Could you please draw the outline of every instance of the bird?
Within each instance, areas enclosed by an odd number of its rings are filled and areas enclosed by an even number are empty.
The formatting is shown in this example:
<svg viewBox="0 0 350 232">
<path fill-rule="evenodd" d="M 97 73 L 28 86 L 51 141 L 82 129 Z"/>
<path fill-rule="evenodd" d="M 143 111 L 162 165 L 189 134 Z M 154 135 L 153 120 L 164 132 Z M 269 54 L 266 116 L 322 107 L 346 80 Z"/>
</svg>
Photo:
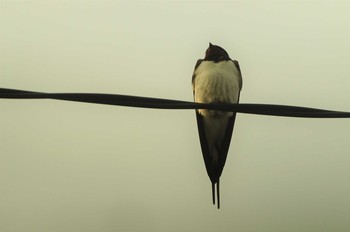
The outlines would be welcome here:
<svg viewBox="0 0 350 232">
<path fill-rule="evenodd" d="M 227 53 L 222 47 L 210 43 L 206 51 L 204 59 L 199 59 L 196 63 L 192 77 L 192 85 L 194 102 L 199 103 L 231 103 L 238 104 L 242 87 L 242 76 L 239 64 L 237 60 L 232 60 Z M 217 208 L 220 209 L 220 198 L 219 185 L 220 179 L 226 160 L 230 144 L 236 117 L 236 113 L 213 110 L 201 109 L 196 109 L 196 114 L 197 124 L 201 148 L 206 170 L 211 182 L 213 206 L 215 203 L 215 186 L 216 184 Z"/>
</svg>

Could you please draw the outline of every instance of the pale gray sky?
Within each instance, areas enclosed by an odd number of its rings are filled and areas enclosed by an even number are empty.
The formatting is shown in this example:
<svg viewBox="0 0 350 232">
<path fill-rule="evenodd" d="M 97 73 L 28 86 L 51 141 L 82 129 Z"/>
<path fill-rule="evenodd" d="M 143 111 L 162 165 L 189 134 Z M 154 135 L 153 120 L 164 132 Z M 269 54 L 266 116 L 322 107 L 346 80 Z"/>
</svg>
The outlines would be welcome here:
<svg viewBox="0 0 350 232">
<path fill-rule="evenodd" d="M 221 181 L 222 207 L 219 211 L 212 205 L 210 185 L 202 159 L 194 112 L 190 110 L 177 111 L 128 108 L 48 100 L 0 100 L 0 230 L 5 232 L 64 231 L 224 231 L 233 230 L 243 232 L 350 231 L 350 150 L 349 143 L 350 119 L 300 119 L 238 114 L 229 155 Z M 223 46 L 232 57 L 240 62 L 244 83 L 240 102 L 287 104 L 350 111 L 350 1 L 116 1 L 34 1 L 0 0 L 0 87 L 49 92 L 80 92 L 125 94 L 187 100 L 192 100 L 191 77 L 196 60 L 203 57 L 209 42 Z"/>
</svg>

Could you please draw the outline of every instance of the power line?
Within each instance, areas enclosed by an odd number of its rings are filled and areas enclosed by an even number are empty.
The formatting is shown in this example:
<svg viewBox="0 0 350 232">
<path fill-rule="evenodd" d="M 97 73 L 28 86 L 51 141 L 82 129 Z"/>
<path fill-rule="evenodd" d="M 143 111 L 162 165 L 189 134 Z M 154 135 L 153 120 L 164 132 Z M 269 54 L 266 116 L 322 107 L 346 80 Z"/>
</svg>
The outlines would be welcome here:
<svg viewBox="0 0 350 232">
<path fill-rule="evenodd" d="M 136 96 L 112 94 L 82 93 L 49 93 L 37 92 L 4 88 L 0 88 L 0 98 L 5 99 L 50 99 L 71 101 L 89 103 L 101 104 L 132 107 L 162 109 L 175 109 L 179 110 L 190 109 L 207 109 L 251 114 L 277 116 L 315 118 L 350 118 L 350 112 L 335 111 L 322 109 L 284 105 L 262 104 L 223 104 L 219 103 L 211 104 L 206 104 L 183 101 L 166 99 L 144 97 Z"/>
</svg>

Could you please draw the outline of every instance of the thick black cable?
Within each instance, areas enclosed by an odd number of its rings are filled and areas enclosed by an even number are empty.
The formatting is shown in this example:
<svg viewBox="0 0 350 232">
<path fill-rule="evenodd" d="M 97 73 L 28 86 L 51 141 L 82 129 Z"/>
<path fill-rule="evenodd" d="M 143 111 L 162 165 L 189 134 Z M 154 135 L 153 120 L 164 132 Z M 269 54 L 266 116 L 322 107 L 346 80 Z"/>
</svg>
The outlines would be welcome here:
<svg viewBox="0 0 350 232">
<path fill-rule="evenodd" d="M 252 114 L 276 116 L 295 117 L 318 118 L 350 118 L 350 112 L 344 112 L 327 110 L 312 108 L 282 105 L 262 104 L 203 104 L 184 101 L 165 99 L 142 97 L 125 95 L 109 94 L 83 93 L 48 93 L 28 91 L 4 88 L 0 88 L 0 98 L 7 99 L 51 99 L 71 101 L 90 103 L 113 105 L 122 106 L 147 108 L 166 109 L 205 109 L 236 112 Z"/>
</svg>

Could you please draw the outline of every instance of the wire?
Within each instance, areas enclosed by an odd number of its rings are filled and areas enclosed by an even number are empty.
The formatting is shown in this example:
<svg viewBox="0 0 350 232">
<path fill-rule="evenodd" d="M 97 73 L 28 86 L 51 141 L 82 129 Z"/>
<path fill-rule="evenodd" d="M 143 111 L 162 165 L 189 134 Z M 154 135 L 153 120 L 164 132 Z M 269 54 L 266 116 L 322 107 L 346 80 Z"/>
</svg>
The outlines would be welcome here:
<svg viewBox="0 0 350 232">
<path fill-rule="evenodd" d="M 5 99 L 51 99 L 100 104 L 145 108 L 164 109 L 203 109 L 227 111 L 251 114 L 276 116 L 293 117 L 318 118 L 350 118 L 350 112 L 345 112 L 303 107 L 283 105 L 263 104 L 223 104 L 219 103 L 211 104 L 206 104 L 175 100 L 135 96 L 112 94 L 80 93 L 46 93 L 4 88 L 0 88 L 0 98 Z"/>
</svg>

